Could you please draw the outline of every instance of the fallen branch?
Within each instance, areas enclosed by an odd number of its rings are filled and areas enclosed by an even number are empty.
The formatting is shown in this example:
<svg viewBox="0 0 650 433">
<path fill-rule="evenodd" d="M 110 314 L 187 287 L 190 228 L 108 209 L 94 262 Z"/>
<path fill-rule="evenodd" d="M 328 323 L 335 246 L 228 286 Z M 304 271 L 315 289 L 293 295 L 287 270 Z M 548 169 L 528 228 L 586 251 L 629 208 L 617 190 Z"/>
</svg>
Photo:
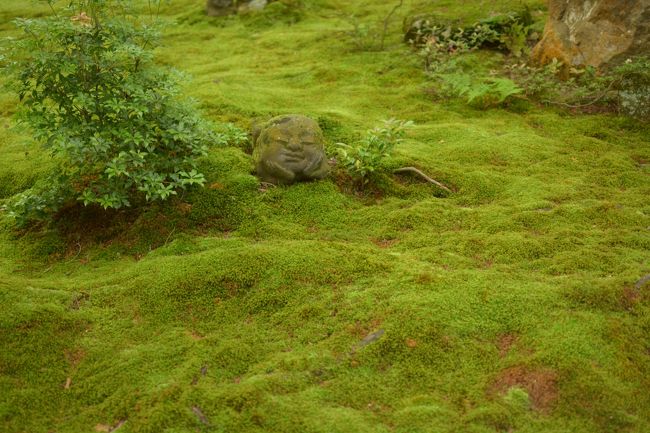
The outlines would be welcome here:
<svg viewBox="0 0 650 433">
<path fill-rule="evenodd" d="M 433 179 L 418 169 L 414 167 L 405 167 L 397 169 L 392 172 L 396 174 L 399 173 L 414 173 L 418 175 L 427 181 L 450 193 L 454 192 L 449 188 L 443 184 Z"/>
</svg>

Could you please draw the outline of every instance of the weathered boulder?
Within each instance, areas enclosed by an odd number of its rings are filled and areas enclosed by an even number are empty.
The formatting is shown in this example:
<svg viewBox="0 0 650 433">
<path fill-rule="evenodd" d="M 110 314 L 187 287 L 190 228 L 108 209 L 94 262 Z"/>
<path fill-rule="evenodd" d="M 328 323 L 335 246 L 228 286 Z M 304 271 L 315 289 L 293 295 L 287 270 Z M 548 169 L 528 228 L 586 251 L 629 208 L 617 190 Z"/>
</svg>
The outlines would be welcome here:
<svg viewBox="0 0 650 433">
<path fill-rule="evenodd" d="M 546 25 L 542 39 L 533 50 L 532 59 L 542 65 L 556 59 L 568 66 L 591 66 L 598 67 L 609 62 L 616 63 L 636 55 L 650 55 L 650 0 L 549 0 L 549 19 Z"/>
<path fill-rule="evenodd" d="M 222 16 L 232 14 L 238 12 L 255 12 L 263 10 L 269 0 L 208 0 L 206 8 L 207 14 L 210 16 Z"/>
<path fill-rule="evenodd" d="M 329 172 L 329 165 L 325 154 L 323 133 L 315 121 L 302 115 L 285 115 L 276 117 L 265 123 L 253 128 L 253 158 L 257 175 L 264 182 L 276 184 L 289 184 L 299 181 L 306 181 L 325 178 Z"/>
<path fill-rule="evenodd" d="M 228 15 L 235 12 L 237 8 L 237 0 L 208 0 L 206 7 L 207 14 L 210 16 L 221 16 Z"/>
<path fill-rule="evenodd" d="M 265 0 L 252 0 L 249 2 L 245 3 L 240 6 L 239 11 L 240 12 L 257 12 L 261 11 L 265 8 L 269 1 Z"/>
</svg>

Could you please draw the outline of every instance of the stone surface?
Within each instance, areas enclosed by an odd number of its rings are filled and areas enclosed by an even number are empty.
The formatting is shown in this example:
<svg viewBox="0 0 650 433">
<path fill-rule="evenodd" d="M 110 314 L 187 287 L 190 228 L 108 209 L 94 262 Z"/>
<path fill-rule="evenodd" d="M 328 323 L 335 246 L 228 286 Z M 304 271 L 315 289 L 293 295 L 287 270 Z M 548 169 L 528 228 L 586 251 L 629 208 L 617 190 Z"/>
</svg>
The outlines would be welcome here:
<svg viewBox="0 0 650 433">
<path fill-rule="evenodd" d="M 316 121 L 301 115 L 285 115 L 276 117 L 265 123 L 253 129 L 253 138 L 254 148 L 253 155 L 256 173 L 262 181 L 277 184 L 289 184 L 299 181 L 306 181 L 325 178 L 329 172 L 329 167 L 324 148 L 324 141 L 322 132 Z"/>
<path fill-rule="evenodd" d="M 261 11 L 265 8 L 269 1 L 265 0 L 251 0 L 251 1 L 240 6 L 240 12 L 244 11 L 245 12 L 256 12 Z"/>
<path fill-rule="evenodd" d="M 238 12 L 255 12 L 263 10 L 267 4 L 268 0 L 208 0 L 206 8 L 207 14 L 210 16 L 222 16 L 232 14 Z"/>
<path fill-rule="evenodd" d="M 555 58 L 568 66 L 584 66 L 588 65 L 598 67 L 609 62 L 617 63 L 636 55 L 650 55 L 650 0 L 549 0 L 549 19 L 546 25 L 542 39 L 532 51 L 533 60 L 541 64 L 546 64 Z"/>
<path fill-rule="evenodd" d="M 236 11 L 237 4 L 236 6 L 237 0 L 208 0 L 206 7 L 207 14 L 210 16 L 219 16 L 228 15 Z"/>
</svg>

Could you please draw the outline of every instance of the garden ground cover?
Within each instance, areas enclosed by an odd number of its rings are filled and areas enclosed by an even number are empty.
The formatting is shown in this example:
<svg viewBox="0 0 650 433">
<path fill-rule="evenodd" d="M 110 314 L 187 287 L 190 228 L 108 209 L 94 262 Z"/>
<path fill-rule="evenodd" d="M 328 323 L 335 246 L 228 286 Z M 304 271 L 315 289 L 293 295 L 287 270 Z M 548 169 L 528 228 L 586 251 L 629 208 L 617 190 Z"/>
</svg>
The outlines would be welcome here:
<svg viewBox="0 0 650 433">
<path fill-rule="evenodd" d="M 209 186 L 145 211 L 63 214 L 55 226 L 18 232 L 3 224 L 0 239 L 0 430 L 8 432 L 164 432 L 649 432 L 650 428 L 650 282 L 642 277 L 650 273 L 650 129 L 636 121 L 612 115 L 578 115 L 525 103 L 505 109 L 476 110 L 454 101 L 434 101 L 419 59 L 400 40 L 400 19 L 406 14 L 428 10 L 466 22 L 516 8 L 521 1 L 407 1 L 393 20 L 384 51 L 355 51 L 343 15 L 355 14 L 364 23 L 378 24 L 394 6 L 383 1 L 305 1 L 304 16 L 294 24 L 271 12 L 251 17 L 206 18 L 202 1 L 175 0 L 163 7 L 161 16 L 170 21 L 157 59 L 192 75 L 185 90 L 211 119 L 248 128 L 254 119 L 296 112 L 319 120 L 329 144 L 355 140 L 386 117 L 413 120 L 416 124 L 390 164 L 417 166 L 456 190 L 449 196 L 407 177 L 388 179 L 382 193 L 359 195 L 339 186 L 335 180 L 266 189 L 250 174 L 250 156 L 239 148 L 214 147 L 201 164 Z M 24 190 L 48 169 L 48 158 L 24 133 L 11 127 L 17 98 L 0 93 L 0 199 Z M 48 14 L 42 3 L 5 0 L 0 7 L 0 33 L 16 37 L 11 18 Z M 471 53 L 467 59 L 481 69 L 496 67 L 504 60 L 499 53 Z M 526 1 L 533 7 L 542 21 L 540 1 Z"/>
</svg>

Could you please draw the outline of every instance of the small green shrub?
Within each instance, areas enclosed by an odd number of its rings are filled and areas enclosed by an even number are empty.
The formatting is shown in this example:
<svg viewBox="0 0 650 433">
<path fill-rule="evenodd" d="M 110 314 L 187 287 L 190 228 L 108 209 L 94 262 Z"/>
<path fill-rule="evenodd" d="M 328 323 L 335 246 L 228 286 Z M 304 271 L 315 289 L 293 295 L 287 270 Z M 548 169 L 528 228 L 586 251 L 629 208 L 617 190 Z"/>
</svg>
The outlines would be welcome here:
<svg viewBox="0 0 650 433">
<path fill-rule="evenodd" d="M 406 121 L 394 119 L 390 119 L 384 121 L 382 126 L 369 130 L 361 141 L 353 145 L 349 145 L 344 143 L 337 143 L 338 149 L 339 163 L 352 177 L 362 187 L 369 182 L 373 176 L 383 168 L 384 160 L 390 156 L 392 151 L 397 144 L 403 140 L 407 129 L 413 125 L 413 121 Z"/>
<path fill-rule="evenodd" d="M 518 62 L 505 65 L 504 70 L 506 75 L 524 89 L 524 95 L 529 98 L 540 100 L 540 99 L 552 97 L 558 93 L 558 89 L 557 76 L 562 64 L 555 60 L 544 67 L 534 67 L 525 62 Z"/>
<path fill-rule="evenodd" d="M 361 21 L 359 17 L 353 14 L 341 14 L 338 16 L 349 25 L 351 29 L 341 32 L 343 36 L 347 37 L 354 51 L 370 51 L 374 49 L 377 38 L 377 33 L 374 25 Z"/>
<path fill-rule="evenodd" d="M 531 25 L 520 21 L 514 21 L 500 36 L 499 41 L 513 56 L 520 57 L 528 52 L 528 44 L 529 35 L 531 32 Z"/>
<path fill-rule="evenodd" d="M 31 220 L 44 220 L 63 207 L 68 198 L 72 193 L 67 185 L 63 184 L 57 180 L 55 175 L 46 180 L 38 182 L 31 188 L 12 197 L 7 204 L 3 205 L 0 209 L 5 211 L 8 217 L 15 222 L 16 225 L 20 227 L 27 225 Z"/>
<path fill-rule="evenodd" d="M 438 74 L 437 77 L 441 80 L 443 88 L 449 95 L 462 98 L 470 105 L 481 108 L 487 108 L 501 105 L 514 95 L 521 93 L 523 89 L 519 87 L 511 79 L 496 77 L 492 77 L 481 79 L 477 79 L 465 74 Z"/>
<path fill-rule="evenodd" d="M 247 132 L 246 132 L 232 123 L 226 123 L 218 126 L 215 135 L 214 143 L 223 146 L 227 146 L 227 145 L 239 147 L 244 149 L 248 149 L 250 145 L 250 140 Z"/>
<path fill-rule="evenodd" d="M 464 28 L 455 28 L 449 25 L 438 22 L 433 17 L 422 17 L 414 19 L 406 26 L 405 41 L 414 46 L 425 60 L 427 67 L 449 54 L 484 48 L 492 48 L 507 51 L 518 58 L 527 51 L 529 38 L 533 35 L 532 29 L 533 19 L 529 9 L 525 7 L 523 11 L 500 15 L 481 21 Z"/>
<path fill-rule="evenodd" d="M 356 14 L 348 14 L 340 13 L 338 16 L 353 28 L 342 33 L 349 38 L 353 46 L 356 51 L 383 51 L 385 48 L 386 38 L 391 20 L 395 14 L 404 4 L 404 0 L 398 0 L 392 7 L 384 18 L 378 22 L 363 22 Z"/>
<path fill-rule="evenodd" d="M 12 86 L 22 101 L 20 119 L 32 129 L 35 139 L 49 150 L 56 163 L 56 175 L 51 176 L 43 189 L 33 189 L 19 196 L 8 205 L 10 215 L 30 218 L 54 211 L 64 202 L 74 200 L 116 209 L 141 201 L 163 200 L 192 185 L 203 185 L 205 178 L 196 168 L 196 158 L 204 154 L 214 138 L 210 125 L 198 115 L 193 103 L 179 99 L 179 73 L 154 65 L 152 51 L 160 34 L 154 25 L 138 21 L 118 0 L 73 0 L 66 8 L 55 9 L 55 0 L 47 0 L 55 15 L 41 19 L 21 19 L 14 21 L 23 32 L 23 38 L 15 42 L 7 68 L 12 80 Z"/>
</svg>

